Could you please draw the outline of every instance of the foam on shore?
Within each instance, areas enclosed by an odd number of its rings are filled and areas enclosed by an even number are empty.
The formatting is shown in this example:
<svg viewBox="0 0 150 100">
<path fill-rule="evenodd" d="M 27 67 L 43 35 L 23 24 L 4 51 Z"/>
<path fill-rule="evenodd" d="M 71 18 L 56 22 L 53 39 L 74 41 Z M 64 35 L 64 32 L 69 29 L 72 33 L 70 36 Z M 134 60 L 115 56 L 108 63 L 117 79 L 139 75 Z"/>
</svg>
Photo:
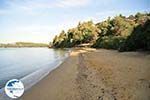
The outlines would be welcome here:
<svg viewBox="0 0 150 100">
<path fill-rule="evenodd" d="M 23 83 L 25 88 L 25 93 L 27 91 L 33 86 L 46 76 L 53 70 L 57 68 L 68 56 L 70 51 L 69 51 L 65 54 L 66 55 L 62 57 L 57 59 L 51 63 L 48 63 L 43 65 L 42 64 L 43 68 L 36 71 L 20 79 Z M 12 99 L 8 97 L 5 93 L 4 88 L 0 89 L 0 100 L 12 100 Z"/>
</svg>

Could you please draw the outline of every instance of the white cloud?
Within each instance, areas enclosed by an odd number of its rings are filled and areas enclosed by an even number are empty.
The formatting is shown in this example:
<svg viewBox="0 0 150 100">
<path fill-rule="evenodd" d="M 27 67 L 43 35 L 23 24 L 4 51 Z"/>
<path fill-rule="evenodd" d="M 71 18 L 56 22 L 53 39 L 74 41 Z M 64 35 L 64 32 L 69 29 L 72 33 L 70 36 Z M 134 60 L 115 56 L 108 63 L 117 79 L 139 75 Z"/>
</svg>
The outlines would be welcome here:
<svg viewBox="0 0 150 100">
<path fill-rule="evenodd" d="M 10 0 L 6 2 L 13 8 L 18 8 L 29 11 L 30 10 L 38 9 L 41 8 L 45 8 L 43 9 L 48 8 L 65 8 L 74 7 L 78 7 L 85 6 L 89 4 L 91 0 L 79 0 L 81 1 L 75 0 L 58 0 L 54 1 L 46 0 L 19 0 L 21 1 L 17 0 Z"/>
<path fill-rule="evenodd" d="M 23 12 L 25 14 L 36 16 L 42 15 L 43 16 L 47 16 L 48 15 L 44 13 L 44 15 L 43 14 L 43 12 L 41 15 L 41 12 L 37 10 L 44 10 L 42 9 L 46 10 L 45 9 L 47 10 L 53 8 L 70 8 L 81 7 L 86 6 L 90 4 L 91 0 L 79 0 L 81 1 L 75 0 L 53 0 L 55 1 L 47 0 L 8 0 L 6 1 L 7 7 L 7 11 L 4 7 L 4 9 L 0 9 L 0 17 L 1 15 L 5 15 L 15 12 Z"/>
</svg>

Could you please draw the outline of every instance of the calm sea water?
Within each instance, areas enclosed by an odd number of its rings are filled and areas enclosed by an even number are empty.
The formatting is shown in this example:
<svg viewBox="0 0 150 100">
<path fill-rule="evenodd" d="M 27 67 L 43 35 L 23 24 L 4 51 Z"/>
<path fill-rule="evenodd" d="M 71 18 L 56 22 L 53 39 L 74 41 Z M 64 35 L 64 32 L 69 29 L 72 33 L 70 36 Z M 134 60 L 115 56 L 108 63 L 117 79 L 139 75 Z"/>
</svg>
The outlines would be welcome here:
<svg viewBox="0 0 150 100">
<path fill-rule="evenodd" d="M 53 67 L 62 60 L 62 58 L 66 56 L 66 51 L 62 50 L 57 50 L 45 48 L 0 48 L 0 88 L 4 87 L 4 86 L 8 80 L 13 79 L 22 79 L 22 78 L 26 79 L 27 82 L 32 81 L 33 81 L 35 75 L 37 78 L 38 79 L 37 75 L 44 75 L 39 73 L 47 73 L 42 71 L 51 71 L 48 69 L 54 69 L 50 67 Z M 30 75 L 30 74 L 34 77 L 28 78 L 23 78 L 25 77 Z M 38 74 L 32 75 L 34 72 L 38 72 Z"/>
</svg>

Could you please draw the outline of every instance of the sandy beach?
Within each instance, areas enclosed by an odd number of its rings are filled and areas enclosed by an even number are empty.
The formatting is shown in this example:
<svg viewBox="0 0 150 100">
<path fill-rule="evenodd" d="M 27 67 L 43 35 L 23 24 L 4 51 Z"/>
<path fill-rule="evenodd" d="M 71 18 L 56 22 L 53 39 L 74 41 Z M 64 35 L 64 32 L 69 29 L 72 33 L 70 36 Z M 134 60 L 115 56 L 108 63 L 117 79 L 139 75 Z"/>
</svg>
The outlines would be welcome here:
<svg viewBox="0 0 150 100">
<path fill-rule="evenodd" d="M 150 100 L 150 54 L 145 53 L 133 52 L 126 52 L 120 53 L 116 51 L 112 50 L 98 49 L 98 50 L 87 48 L 85 49 L 75 49 L 71 52 L 69 57 L 57 68 L 54 70 L 47 76 L 34 86 L 21 97 L 22 100 Z"/>
</svg>

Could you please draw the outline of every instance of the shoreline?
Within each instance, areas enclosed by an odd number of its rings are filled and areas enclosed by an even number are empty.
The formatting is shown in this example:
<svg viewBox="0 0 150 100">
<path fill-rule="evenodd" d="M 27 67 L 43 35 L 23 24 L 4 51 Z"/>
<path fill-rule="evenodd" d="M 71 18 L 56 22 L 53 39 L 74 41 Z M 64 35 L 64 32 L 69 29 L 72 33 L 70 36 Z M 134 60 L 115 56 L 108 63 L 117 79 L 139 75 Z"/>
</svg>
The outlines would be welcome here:
<svg viewBox="0 0 150 100">
<path fill-rule="evenodd" d="M 66 51 L 66 54 L 60 58 L 56 59 L 54 60 L 56 61 L 54 61 L 50 63 L 49 62 L 50 66 L 45 66 L 44 68 L 37 70 L 36 71 L 29 74 L 19 79 L 20 80 L 23 82 L 25 89 L 24 87 L 25 92 L 30 90 L 33 86 L 40 82 L 43 78 L 47 77 L 47 76 L 50 72 L 54 70 L 62 64 L 65 60 L 66 59 L 67 59 L 69 55 L 69 51 L 70 50 Z M 3 87 L 1 88 L 0 89 L 0 100 L 2 99 L 3 100 L 10 100 L 10 98 L 5 94 L 4 87 Z M 47 65 L 46 63 L 45 65 Z"/>
<path fill-rule="evenodd" d="M 104 100 L 108 99 L 109 100 L 149 100 L 150 94 L 150 75 L 148 72 L 150 69 L 150 56 L 135 52 L 129 52 L 119 53 L 116 51 L 111 50 L 107 50 L 99 49 L 99 50 L 88 48 L 86 49 L 74 49 L 70 54 L 70 55 L 62 64 L 52 71 L 45 77 L 39 82 L 26 92 L 24 94 L 21 98 L 21 99 L 26 100 L 36 100 L 34 99 L 43 100 L 100 100 Z"/>
<path fill-rule="evenodd" d="M 68 54 L 69 56 L 56 68 L 49 73 L 49 74 L 36 84 L 27 91 L 26 91 L 22 97 L 20 98 L 23 99 L 27 100 L 30 99 L 42 99 L 41 100 L 45 99 L 43 100 L 48 99 L 49 100 L 49 98 L 40 97 L 42 98 L 40 98 L 35 96 L 32 98 L 32 95 L 30 95 L 30 90 L 31 92 L 34 88 L 37 89 L 37 87 L 41 86 L 41 83 L 42 85 L 44 80 L 45 81 L 47 81 L 47 78 L 50 76 L 54 77 L 53 76 L 53 74 L 57 73 L 58 70 L 61 71 L 61 75 L 63 72 L 60 70 L 64 69 L 61 67 L 65 67 L 64 64 L 65 64 L 69 61 L 67 60 L 71 60 L 69 59 L 73 57 L 71 56 L 75 56 L 80 52 L 77 52 L 77 54 L 75 53 L 72 54 L 72 51 L 73 53 L 75 49 L 73 50 L 71 50 Z M 76 56 L 75 58 L 74 57 L 73 61 L 76 59 L 77 60 Z M 44 82 L 45 83 L 46 83 L 48 82 Z M 30 96 L 27 95 L 29 94 Z M 61 99 L 63 98 L 58 98 Z M 51 98 L 53 98 L 52 96 Z M 45 90 L 45 87 L 44 88 Z"/>
</svg>

